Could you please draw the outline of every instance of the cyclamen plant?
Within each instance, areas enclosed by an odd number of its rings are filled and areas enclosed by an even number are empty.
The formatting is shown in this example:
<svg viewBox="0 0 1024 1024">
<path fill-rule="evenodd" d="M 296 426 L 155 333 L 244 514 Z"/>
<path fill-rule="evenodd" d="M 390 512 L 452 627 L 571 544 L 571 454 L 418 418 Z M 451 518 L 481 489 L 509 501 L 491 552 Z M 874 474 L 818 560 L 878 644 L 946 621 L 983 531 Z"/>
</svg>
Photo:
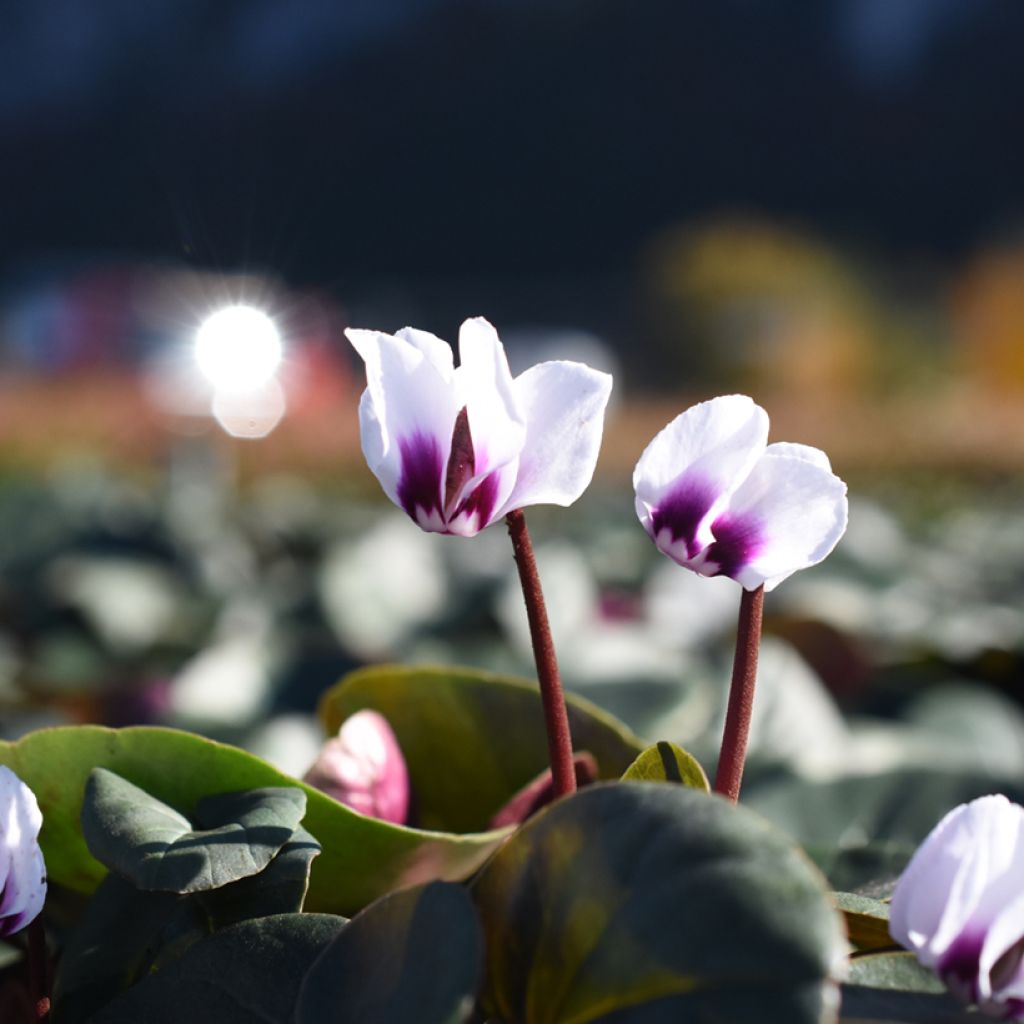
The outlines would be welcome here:
<svg viewBox="0 0 1024 1024">
<path fill-rule="evenodd" d="M 682 566 L 704 576 L 728 576 L 743 586 L 734 668 L 715 790 L 736 802 L 739 795 L 754 698 L 764 594 L 797 571 L 819 563 L 835 548 L 846 529 L 848 510 L 845 484 L 832 472 L 826 453 L 808 446 L 789 443 L 768 444 L 768 415 L 747 396 L 733 395 L 708 400 L 684 411 L 655 436 L 639 459 L 633 475 L 636 510 L 641 523 L 660 551 Z"/>
<path fill-rule="evenodd" d="M 556 796 L 574 792 L 576 785 L 571 736 L 551 633 L 523 507 L 539 504 L 572 505 L 588 486 L 595 470 L 612 377 L 578 362 L 556 361 L 537 364 L 513 379 L 502 344 L 494 327 L 481 317 L 465 320 L 459 334 L 460 365 L 455 368 L 451 346 L 428 332 L 407 327 L 394 335 L 350 328 L 345 333 L 366 364 L 367 386 L 359 404 L 362 451 L 387 495 L 425 531 L 470 537 L 505 516 L 525 598 L 547 728 L 550 762 Z"/>
</svg>

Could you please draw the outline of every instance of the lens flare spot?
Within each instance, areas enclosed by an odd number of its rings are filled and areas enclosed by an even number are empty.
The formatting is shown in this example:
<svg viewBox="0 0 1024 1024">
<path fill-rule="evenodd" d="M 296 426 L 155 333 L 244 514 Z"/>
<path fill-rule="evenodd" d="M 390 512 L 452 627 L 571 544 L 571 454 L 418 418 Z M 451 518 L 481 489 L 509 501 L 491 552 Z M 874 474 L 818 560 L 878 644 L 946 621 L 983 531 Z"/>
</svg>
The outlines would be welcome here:
<svg viewBox="0 0 1024 1024">
<path fill-rule="evenodd" d="M 233 305 L 221 309 L 209 316 L 200 326 L 195 337 L 195 357 L 200 370 L 218 392 L 241 393 L 259 389 L 272 379 L 282 360 L 283 348 L 280 334 L 272 319 L 263 311 L 248 305 Z"/>
</svg>

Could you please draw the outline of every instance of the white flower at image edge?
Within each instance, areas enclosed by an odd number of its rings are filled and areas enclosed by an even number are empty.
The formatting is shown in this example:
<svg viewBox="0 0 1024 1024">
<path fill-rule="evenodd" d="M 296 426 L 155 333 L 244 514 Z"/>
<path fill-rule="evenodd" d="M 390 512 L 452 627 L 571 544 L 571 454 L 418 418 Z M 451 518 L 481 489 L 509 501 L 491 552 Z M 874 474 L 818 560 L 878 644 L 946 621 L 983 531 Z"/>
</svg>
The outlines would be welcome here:
<svg viewBox="0 0 1024 1024">
<path fill-rule="evenodd" d="M 762 585 L 769 591 L 794 572 L 821 562 L 834 548 L 846 529 L 848 510 L 845 483 L 833 473 L 825 452 L 805 445 L 785 443 L 768 444 L 768 414 L 747 396 L 733 395 L 711 399 L 685 410 L 654 437 L 638 461 L 633 475 L 637 516 L 659 550 L 681 565 L 705 576 L 728 576 L 750 591 Z"/>
<path fill-rule="evenodd" d="M 37 839 L 42 823 L 42 817 L 34 794 L 9 768 L 0 765 L 0 938 L 12 935 L 30 923 L 42 909 L 46 894 L 46 881 L 44 860 Z"/>
<path fill-rule="evenodd" d="M 612 385 L 611 376 L 576 362 L 555 361 L 537 364 L 513 379 L 497 331 L 484 318 L 466 319 L 459 333 L 460 366 L 455 368 L 451 346 L 428 332 L 406 327 L 393 336 L 379 331 L 348 329 L 346 335 L 366 364 L 367 386 L 360 403 L 360 429 L 364 456 L 389 498 L 426 531 L 471 537 L 512 510 L 535 504 L 569 505 L 581 495 L 592 478 L 601 441 L 604 413 Z"/>
<path fill-rule="evenodd" d="M 914 953 L 921 963 L 935 971 L 951 991 L 965 1003 L 976 1003 L 986 1014 L 1002 1019 L 1024 1019 L 1024 808 L 999 795 L 981 797 L 948 813 L 921 844 L 896 886 L 891 902 L 889 928 L 892 938 Z"/>
</svg>

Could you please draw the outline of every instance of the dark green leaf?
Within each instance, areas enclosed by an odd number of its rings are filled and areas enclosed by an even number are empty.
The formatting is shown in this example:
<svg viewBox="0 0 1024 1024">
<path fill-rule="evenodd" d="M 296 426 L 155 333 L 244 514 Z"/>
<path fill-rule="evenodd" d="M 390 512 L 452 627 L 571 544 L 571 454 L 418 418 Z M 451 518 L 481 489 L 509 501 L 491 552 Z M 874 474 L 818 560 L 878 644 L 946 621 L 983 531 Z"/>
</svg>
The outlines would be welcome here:
<svg viewBox="0 0 1024 1024">
<path fill-rule="evenodd" d="M 706 775 L 702 767 L 696 759 L 686 751 L 676 745 L 666 741 L 661 741 L 643 751 L 631 764 L 622 777 L 624 781 L 669 782 L 678 783 L 710 793 L 710 786 Z"/>
<path fill-rule="evenodd" d="M 184 893 L 212 890 L 262 871 L 291 836 L 305 812 L 306 796 L 299 788 L 268 788 L 211 796 L 200 802 L 194 814 L 208 828 L 196 831 L 189 820 L 170 807 L 110 770 L 95 768 L 88 779 L 82 807 L 82 831 L 91 853 L 102 863 L 131 881 L 138 889 Z"/>
<path fill-rule="evenodd" d="M 845 917 L 850 944 L 858 951 L 870 951 L 897 947 L 895 941 L 890 937 L 888 928 L 889 912 L 889 905 L 883 901 L 860 895 L 835 891 L 833 895 L 835 904 Z"/>
<path fill-rule="evenodd" d="M 310 965 L 346 924 L 343 918 L 326 915 L 308 914 L 286 914 L 252 920 L 227 928 L 194 945 L 179 960 L 150 975 L 108 1005 L 89 1024 L 227 1024 L 289 1024 L 301 981 Z"/>
<path fill-rule="evenodd" d="M 436 882 L 385 896 L 362 911 L 317 959 L 304 980 L 298 999 L 294 1024 L 368 1024 L 372 1022 L 415 1022 L 419 1024 L 460 1024 L 470 1019 L 480 982 L 482 951 L 480 927 L 474 906 L 462 886 Z"/>
<path fill-rule="evenodd" d="M 204 936 L 207 930 L 196 914 L 190 900 L 165 892 L 141 892 L 117 874 L 110 874 L 99 886 L 63 952 L 54 987 L 55 1018 L 65 1024 L 81 1024 L 144 974 L 154 961 L 169 936 L 180 937 L 191 930 L 193 940 Z"/>
<path fill-rule="evenodd" d="M 313 860 L 320 852 L 320 846 L 310 834 L 300 827 L 262 872 L 213 891 L 198 895 L 215 929 L 253 918 L 301 911 L 308 887 L 309 875 Z"/>
<path fill-rule="evenodd" d="M 533 683 L 469 669 L 383 666 L 354 671 L 323 696 L 319 712 L 329 736 L 335 734 L 344 720 L 362 708 L 377 710 L 390 722 L 408 765 L 420 826 L 460 832 L 482 830 L 508 799 L 548 766 L 546 734 L 538 687 Z M 570 695 L 567 700 L 574 749 L 591 751 L 597 761 L 601 779 L 619 778 L 645 745 L 623 725 L 588 702 Z"/>
<path fill-rule="evenodd" d="M 306 910 L 352 913 L 387 891 L 436 878 L 463 879 L 475 871 L 507 834 L 507 830 L 465 836 L 425 832 L 399 827 L 359 814 L 244 751 L 185 732 L 162 728 L 139 727 L 116 730 L 97 726 L 75 726 L 34 731 L 15 743 L 0 742 L 0 762 L 12 768 L 36 794 L 44 818 L 40 840 L 51 880 L 83 894 L 93 891 L 106 871 L 89 852 L 81 833 L 80 816 L 84 784 L 93 766 L 105 766 L 167 804 L 190 814 L 204 796 L 268 786 L 298 786 L 307 794 L 307 812 L 302 824 L 323 844 L 324 851 L 312 866 Z"/>
<path fill-rule="evenodd" d="M 817 872 L 789 839 L 756 815 L 689 787 L 625 783 L 592 786 L 543 810 L 508 840 L 473 884 L 484 923 L 488 960 L 487 1005 L 505 1024 L 581 1024 L 668 998 L 678 1020 L 748 1021 L 750 1008 L 757 1005 L 760 1024 L 800 1024 L 820 1021 L 837 997 L 832 974 L 845 959 L 846 945 L 839 918 Z M 658 1020 L 653 1007 L 636 1020 Z"/>
</svg>

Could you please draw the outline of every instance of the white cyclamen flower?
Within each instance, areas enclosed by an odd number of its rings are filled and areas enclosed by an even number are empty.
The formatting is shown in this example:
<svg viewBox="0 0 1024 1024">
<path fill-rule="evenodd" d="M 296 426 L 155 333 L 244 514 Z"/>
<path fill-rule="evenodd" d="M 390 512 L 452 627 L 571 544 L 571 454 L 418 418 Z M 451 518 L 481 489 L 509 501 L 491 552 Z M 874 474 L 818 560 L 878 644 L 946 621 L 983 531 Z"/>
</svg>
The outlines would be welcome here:
<svg viewBox="0 0 1024 1024">
<path fill-rule="evenodd" d="M 1024 1017 L 1024 809 L 998 794 L 958 806 L 944 817 L 919 847 L 895 888 L 890 909 L 889 932 L 895 940 L 914 953 L 921 963 L 934 970 L 956 996 L 966 1003 L 976 1003 L 986 1014 L 1003 1019 Z"/>
<path fill-rule="evenodd" d="M 705 576 L 729 576 L 749 591 L 763 585 L 768 591 L 796 571 L 818 563 L 831 552 L 845 531 L 848 512 L 845 484 L 832 472 L 827 456 L 818 449 L 798 444 L 768 443 L 768 414 L 745 395 L 719 397 L 693 406 L 674 419 L 648 444 L 633 473 L 637 515 L 659 550 L 683 566 Z"/>
<path fill-rule="evenodd" d="M 360 403 L 360 424 L 363 453 L 387 495 L 425 531 L 471 536 L 514 509 L 536 504 L 570 505 L 582 494 L 593 475 L 603 430 L 603 418 L 611 387 L 611 377 L 577 362 L 539 363 L 513 379 L 497 331 L 484 318 L 465 320 L 459 334 L 460 366 L 454 366 L 451 346 L 428 332 L 406 327 L 393 336 L 378 331 L 348 329 L 346 335 L 366 364 L 367 386 Z"/>
<path fill-rule="evenodd" d="M 19 931 L 32 921 L 42 909 L 46 894 L 46 877 L 43 856 L 37 840 L 42 823 L 42 817 L 34 794 L 9 768 L 0 765 L 0 938 Z"/>
</svg>

